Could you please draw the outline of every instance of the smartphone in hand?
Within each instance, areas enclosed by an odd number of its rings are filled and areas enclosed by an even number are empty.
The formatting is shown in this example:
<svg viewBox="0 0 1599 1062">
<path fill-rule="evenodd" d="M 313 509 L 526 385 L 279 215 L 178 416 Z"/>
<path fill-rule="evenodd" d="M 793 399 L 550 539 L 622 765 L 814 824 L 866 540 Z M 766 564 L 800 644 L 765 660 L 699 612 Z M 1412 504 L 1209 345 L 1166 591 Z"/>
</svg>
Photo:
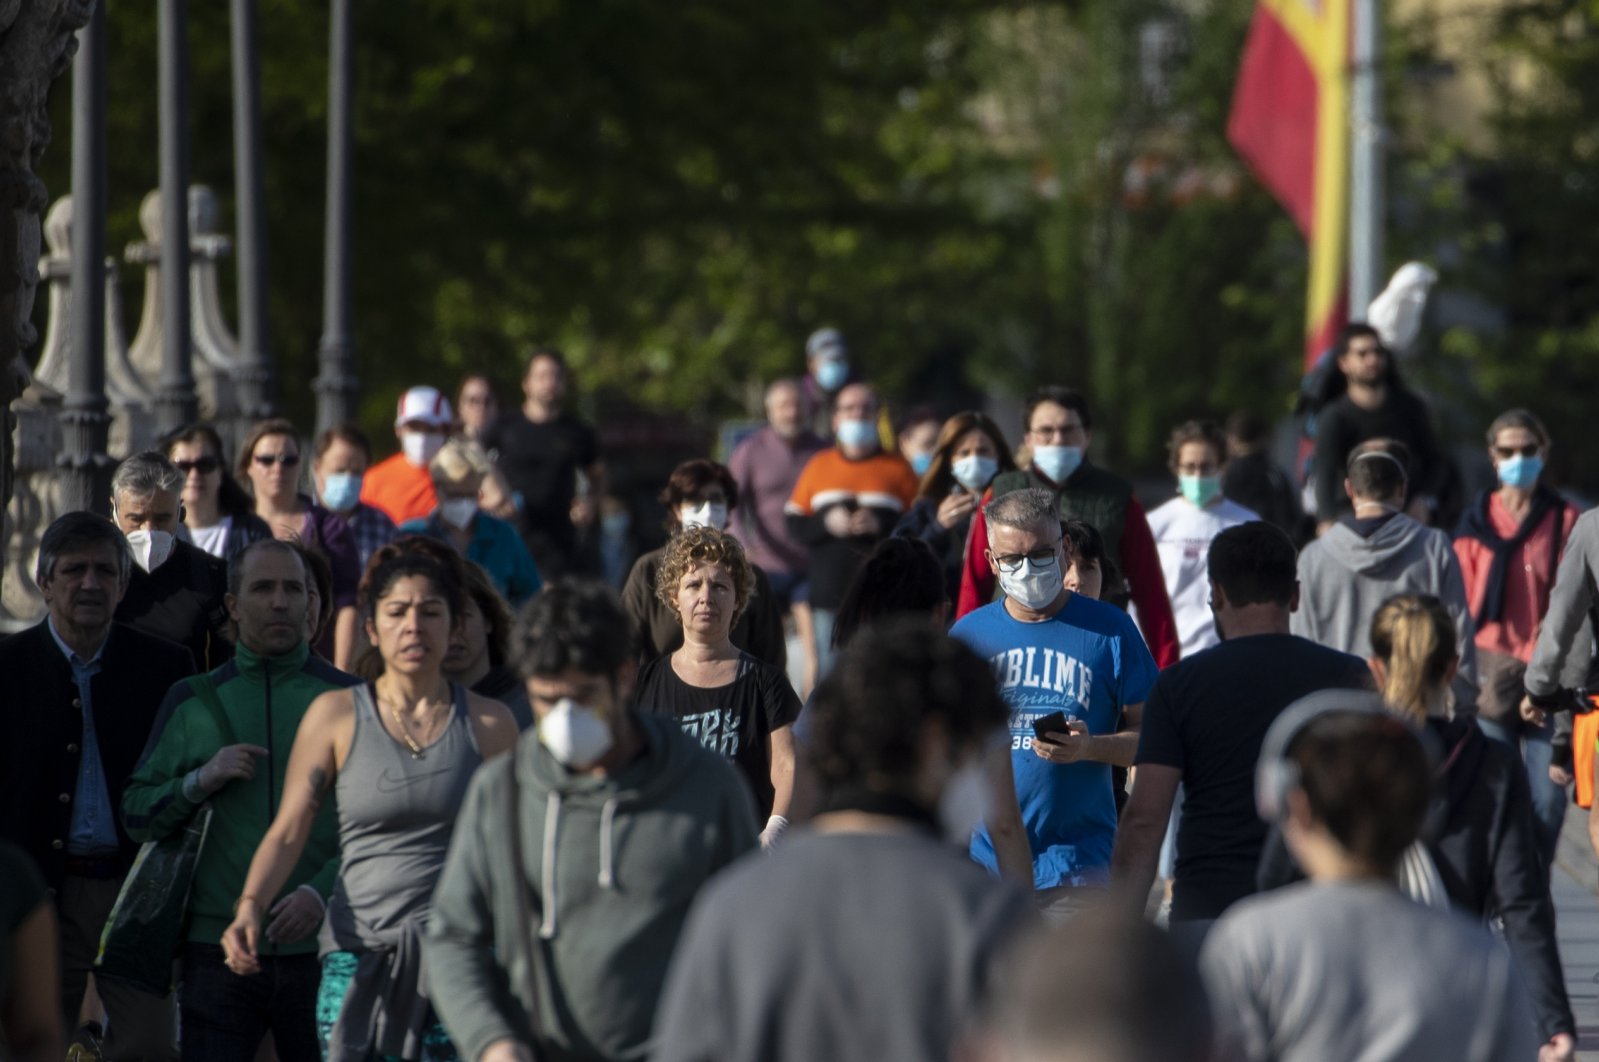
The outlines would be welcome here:
<svg viewBox="0 0 1599 1062">
<path fill-rule="evenodd" d="M 1053 740 L 1056 735 L 1063 737 L 1070 735 L 1066 717 L 1063 711 L 1058 710 L 1047 715 L 1036 718 L 1032 724 L 1033 729 L 1036 739 L 1048 739 Z"/>
</svg>

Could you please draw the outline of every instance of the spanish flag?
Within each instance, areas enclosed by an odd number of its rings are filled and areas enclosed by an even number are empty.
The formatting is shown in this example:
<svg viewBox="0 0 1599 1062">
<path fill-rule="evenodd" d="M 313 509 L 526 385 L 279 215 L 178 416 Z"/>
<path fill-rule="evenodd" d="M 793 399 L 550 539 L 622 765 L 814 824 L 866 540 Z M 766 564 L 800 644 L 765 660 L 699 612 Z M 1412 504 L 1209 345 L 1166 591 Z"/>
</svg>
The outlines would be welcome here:
<svg viewBox="0 0 1599 1062">
<path fill-rule="evenodd" d="M 1257 0 L 1226 130 L 1229 140 L 1259 178 L 1289 212 L 1308 242 L 1310 258 L 1305 357 L 1307 370 L 1331 343 L 1347 318 L 1347 292 L 1349 144 L 1349 54 L 1351 30 L 1351 0 Z"/>
</svg>

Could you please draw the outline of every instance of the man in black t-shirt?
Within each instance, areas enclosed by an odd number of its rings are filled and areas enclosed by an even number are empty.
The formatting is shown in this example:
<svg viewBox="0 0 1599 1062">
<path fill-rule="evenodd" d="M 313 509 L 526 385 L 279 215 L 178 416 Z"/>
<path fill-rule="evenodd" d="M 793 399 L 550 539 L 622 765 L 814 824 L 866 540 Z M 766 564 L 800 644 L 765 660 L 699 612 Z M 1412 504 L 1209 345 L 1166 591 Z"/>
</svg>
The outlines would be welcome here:
<svg viewBox="0 0 1599 1062">
<path fill-rule="evenodd" d="M 524 402 L 519 410 L 507 412 L 486 429 L 481 440 L 512 490 L 519 496 L 519 526 L 525 543 L 546 581 L 579 569 L 579 531 L 594 524 L 599 500 L 605 491 L 605 474 L 594 429 L 564 409 L 567 369 L 563 354 L 552 348 L 540 348 L 531 355 L 523 380 Z M 586 477 L 585 490 L 578 492 L 578 473 Z"/>
<path fill-rule="evenodd" d="M 1373 438 L 1396 438 L 1408 447 L 1413 462 L 1407 511 L 1418 520 L 1431 524 L 1450 475 L 1447 459 L 1439 450 L 1426 403 L 1402 385 L 1390 354 L 1374 327 L 1354 322 L 1344 329 L 1338 344 L 1337 370 L 1345 378 L 1346 392 L 1317 412 L 1313 474 L 1318 535 L 1350 511 L 1342 486 L 1346 459 L 1354 446 Z"/>
<path fill-rule="evenodd" d="M 1298 604 L 1295 549 L 1284 533 L 1271 525 L 1257 520 L 1225 530 L 1212 541 L 1207 558 L 1213 608 L 1222 643 L 1162 671 L 1145 705 L 1132 793 L 1121 821 L 1112 860 L 1114 887 L 1141 911 L 1155 873 L 1159 851 L 1179 782 L 1184 786 L 1185 800 L 1179 827 L 1171 920 L 1174 931 L 1181 925 L 1194 948 L 1210 925 L 1229 905 L 1255 891 L 1255 875 L 1267 829 L 1256 813 L 1253 788 L 1256 765 L 1266 731 L 1282 710 L 1303 696 L 1326 688 L 1364 688 L 1372 684 L 1364 661 L 1289 633 L 1289 616 Z"/>
</svg>

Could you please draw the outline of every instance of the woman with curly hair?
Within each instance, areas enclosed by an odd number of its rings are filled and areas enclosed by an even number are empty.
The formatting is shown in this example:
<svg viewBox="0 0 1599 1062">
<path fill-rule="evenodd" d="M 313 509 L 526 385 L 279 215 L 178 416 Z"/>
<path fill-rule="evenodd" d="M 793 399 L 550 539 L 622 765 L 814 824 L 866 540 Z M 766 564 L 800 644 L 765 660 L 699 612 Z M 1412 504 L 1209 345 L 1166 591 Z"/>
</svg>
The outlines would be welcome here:
<svg viewBox="0 0 1599 1062">
<path fill-rule="evenodd" d="M 735 765 L 750 783 L 758 815 L 768 819 L 760 841 L 768 848 L 787 827 L 795 773 L 795 747 L 791 728 L 801 704 L 783 672 L 733 645 L 729 632 L 749 604 L 756 578 L 740 544 L 731 534 L 709 527 L 688 527 L 666 545 L 657 570 L 655 592 L 660 603 L 672 612 L 682 629 L 683 646 L 645 666 L 637 682 L 639 710 L 672 716 L 691 734 Z"/>
</svg>

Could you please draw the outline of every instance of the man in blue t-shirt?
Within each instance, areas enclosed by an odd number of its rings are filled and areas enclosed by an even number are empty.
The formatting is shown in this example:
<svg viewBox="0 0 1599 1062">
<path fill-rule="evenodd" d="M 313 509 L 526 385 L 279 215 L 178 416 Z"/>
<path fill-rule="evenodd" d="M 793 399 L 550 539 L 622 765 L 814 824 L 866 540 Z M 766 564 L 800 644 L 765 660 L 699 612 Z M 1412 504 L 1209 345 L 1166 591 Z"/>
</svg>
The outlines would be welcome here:
<svg viewBox="0 0 1599 1062">
<path fill-rule="evenodd" d="M 1010 708 L 1011 757 L 1016 794 L 1033 859 L 1034 885 L 1046 913 L 1067 914 L 1080 905 L 1083 886 L 1106 886 L 1117 821 L 1110 767 L 1131 765 L 1136 748 L 1143 704 L 1158 669 L 1133 621 L 1121 610 L 1064 589 L 1063 575 L 1068 560 L 1055 500 L 1047 490 L 1029 489 L 1006 494 L 985 507 L 988 541 L 986 556 L 1004 594 L 1002 600 L 968 614 L 951 631 L 991 663 L 1004 700 Z M 975 860 L 997 870 L 996 853 L 986 828 L 976 831 L 970 849 Z M 1058 711 L 1065 715 L 1067 729 L 1047 739 L 1035 738 L 1034 723 Z"/>
</svg>

